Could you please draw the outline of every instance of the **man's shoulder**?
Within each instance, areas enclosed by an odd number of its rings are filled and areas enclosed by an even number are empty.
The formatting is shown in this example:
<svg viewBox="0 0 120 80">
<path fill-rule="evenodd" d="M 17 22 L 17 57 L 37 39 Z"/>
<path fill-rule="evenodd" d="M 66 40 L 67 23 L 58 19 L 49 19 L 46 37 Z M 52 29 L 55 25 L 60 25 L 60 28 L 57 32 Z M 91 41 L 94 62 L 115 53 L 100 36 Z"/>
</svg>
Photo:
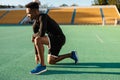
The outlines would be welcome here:
<svg viewBox="0 0 120 80">
<path fill-rule="evenodd" d="M 44 18 L 48 18 L 50 16 L 48 14 L 44 14 L 40 13 L 40 17 L 41 16 Z"/>
</svg>

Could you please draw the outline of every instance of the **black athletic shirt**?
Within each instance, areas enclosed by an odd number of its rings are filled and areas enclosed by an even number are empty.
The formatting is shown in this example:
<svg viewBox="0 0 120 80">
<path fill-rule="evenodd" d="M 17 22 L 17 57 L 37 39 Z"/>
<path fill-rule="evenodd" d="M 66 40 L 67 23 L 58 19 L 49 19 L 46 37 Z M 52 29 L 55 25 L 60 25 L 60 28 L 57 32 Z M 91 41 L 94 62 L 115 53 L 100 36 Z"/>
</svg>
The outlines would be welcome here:
<svg viewBox="0 0 120 80">
<path fill-rule="evenodd" d="M 60 36 L 64 36 L 64 35 L 59 25 L 51 18 L 46 14 L 40 14 L 39 19 L 41 15 L 41 20 L 37 21 L 39 22 L 35 21 L 33 25 L 33 29 L 34 35 L 37 34 L 42 37 L 46 34 L 44 33 L 47 33 L 49 37 L 49 35 L 58 36 L 56 35 Z M 41 23 L 43 25 L 40 26 Z M 41 22 L 40 23 L 40 21 L 41 21 Z M 40 28 L 41 27 L 41 30 Z"/>
</svg>

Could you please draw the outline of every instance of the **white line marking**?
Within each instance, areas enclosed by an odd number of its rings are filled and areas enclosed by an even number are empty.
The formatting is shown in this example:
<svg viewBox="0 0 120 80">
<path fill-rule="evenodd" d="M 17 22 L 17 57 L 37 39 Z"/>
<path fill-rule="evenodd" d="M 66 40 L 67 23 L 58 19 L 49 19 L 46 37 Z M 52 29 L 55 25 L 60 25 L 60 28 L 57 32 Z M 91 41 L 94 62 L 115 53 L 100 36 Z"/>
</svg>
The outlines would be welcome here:
<svg viewBox="0 0 120 80">
<path fill-rule="evenodd" d="M 101 42 L 99 43 L 104 43 L 104 42 L 100 36 L 96 34 L 97 39 Z"/>
</svg>

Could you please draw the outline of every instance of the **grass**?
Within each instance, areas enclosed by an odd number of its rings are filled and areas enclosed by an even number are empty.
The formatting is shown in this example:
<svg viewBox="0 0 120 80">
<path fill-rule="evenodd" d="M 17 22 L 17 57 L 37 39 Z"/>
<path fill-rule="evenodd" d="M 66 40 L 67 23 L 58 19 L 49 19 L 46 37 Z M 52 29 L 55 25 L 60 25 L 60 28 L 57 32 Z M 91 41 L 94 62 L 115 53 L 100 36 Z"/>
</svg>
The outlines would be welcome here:
<svg viewBox="0 0 120 80">
<path fill-rule="evenodd" d="M 62 29 L 66 36 L 67 40 L 60 53 L 61 54 L 63 54 L 71 51 L 72 50 L 76 50 L 78 53 L 79 58 L 79 62 L 76 66 L 73 61 L 74 60 L 68 59 L 66 59 L 60 62 L 55 65 L 49 65 L 47 62 L 47 49 L 45 46 L 45 60 L 47 67 L 48 71 L 40 75 L 32 75 L 28 72 L 36 66 L 34 59 L 34 50 L 33 45 L 31 42 L 32 29 L 31 26 L 19 26 L 15 25 L 9 26 L 1 26 L 0 24 L 0 79 L 3 80 L 53 80 L 119 80 L 120 78 L 120 57 L 119 59 L 120 53 L 120 36 L 119 38 L 120 31 L 120 27 L 118 26 L 110 26 L 86 25 L 60 25 Z"/>
</svg>

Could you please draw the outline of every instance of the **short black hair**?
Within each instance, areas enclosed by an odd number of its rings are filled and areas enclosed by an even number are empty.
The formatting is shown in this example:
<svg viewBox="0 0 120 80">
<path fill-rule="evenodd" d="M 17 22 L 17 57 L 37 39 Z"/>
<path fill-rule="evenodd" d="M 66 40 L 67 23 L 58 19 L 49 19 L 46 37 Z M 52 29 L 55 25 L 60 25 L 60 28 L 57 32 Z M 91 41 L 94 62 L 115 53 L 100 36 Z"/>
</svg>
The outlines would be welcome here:
<svg viewBox="0 0 120 80">
<path fill-rule="evenodd" d="M 36 2 L 31 2 L 25 5 L 26 8 L 35 9 L 39 9 L 39 4 Z"/>
</svg>

